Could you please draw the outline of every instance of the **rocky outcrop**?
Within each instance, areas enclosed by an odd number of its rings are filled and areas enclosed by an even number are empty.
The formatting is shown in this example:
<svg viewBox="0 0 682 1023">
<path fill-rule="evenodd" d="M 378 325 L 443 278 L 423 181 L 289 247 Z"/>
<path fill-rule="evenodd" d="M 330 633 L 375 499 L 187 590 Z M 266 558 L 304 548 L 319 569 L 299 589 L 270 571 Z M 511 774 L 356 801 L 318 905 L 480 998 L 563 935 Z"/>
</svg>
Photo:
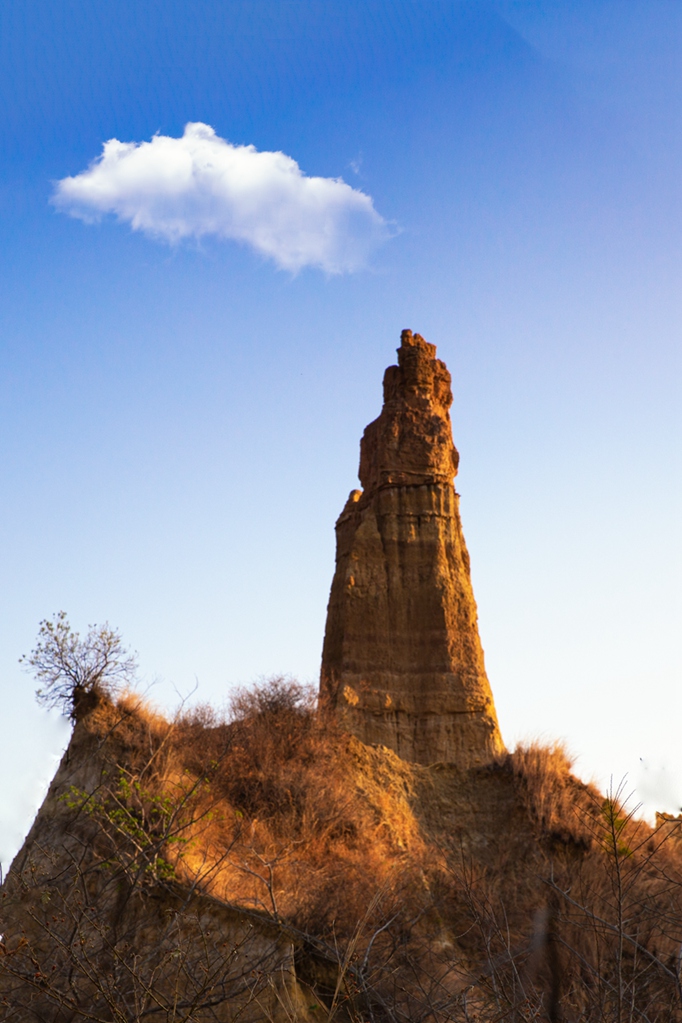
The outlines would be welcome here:
<svg viewBox="0 0 682 1023">
<path fill-rule="evenodd" d="M 385 744 L 405 760 L 426 764 L 444 761 L 466 768 L 489 762 L 503 750 L 478 632 L 476 607 L 470 580 L 469 559 L 462 532 L 454 481 L 459 459 L 452 438 L 449 410 L 452 400 L 450 375 L 444 363 L 436 358 L 436 347 L 405 329 L 398 352 L 398 365 L 387 368 L 384 379 L 384 405 L 380 416 L 367 427 L 362 438 L 359 475 L 363 490 L 353 490 L 337 523 L 336 570 L 331 589 L 322 659 L 321 695 L 337 709 L 346 727 L 366 743 Z"/>
</svg>

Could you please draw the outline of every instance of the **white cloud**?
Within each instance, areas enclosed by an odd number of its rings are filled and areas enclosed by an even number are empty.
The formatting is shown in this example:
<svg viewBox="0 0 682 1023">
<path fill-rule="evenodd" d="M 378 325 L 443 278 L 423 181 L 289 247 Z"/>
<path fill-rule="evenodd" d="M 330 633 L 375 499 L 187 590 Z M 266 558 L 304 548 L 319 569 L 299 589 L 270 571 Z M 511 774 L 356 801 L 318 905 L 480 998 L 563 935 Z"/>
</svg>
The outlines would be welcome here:
<svg viewBox="0 0 682 1023">
<path fill-rule="evenodd" d="M 254 146 L 236 146 L 219 137 L 209 125 L 189 122 L 181 139 L 156 134 L 149 142 L 125 143 L 112 139 L 104 144 L 102 153 L 84 172 L 58 181 L 52 202 L 61 210 L 90 223 L 109 213 L 148 235 L 174 243 L 186 238 L 213 236 L 245 242 L 286 269 L 296 271 L 305 266 L 315 266 L 331 273 L 354 271 L 365 265 L 372 250 L 392 233 L 386 221 L 376 212 L 371 197 L 338 179 L 306 176 L 293 159 L 281 152 L 258 152 Z"/>
</svg>

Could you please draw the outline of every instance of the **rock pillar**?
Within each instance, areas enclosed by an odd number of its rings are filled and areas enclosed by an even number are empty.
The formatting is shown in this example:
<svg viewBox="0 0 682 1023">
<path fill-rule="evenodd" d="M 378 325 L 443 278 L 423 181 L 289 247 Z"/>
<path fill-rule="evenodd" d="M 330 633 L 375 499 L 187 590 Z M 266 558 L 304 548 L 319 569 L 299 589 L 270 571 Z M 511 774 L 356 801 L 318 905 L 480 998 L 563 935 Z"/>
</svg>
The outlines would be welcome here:
<svg viewBox="0 0 682 1023">
<path fill-rule="evenodd" d="M 405 329 L 398 352 L 398 365 L 387 368 L 384 379 L 384 405 L 380 416 L 367 427 L 362 438 L 359 475 L 363 490 L 353 490 L 337 523 L 336 568 L 330 595 L 322 662 L 321 695 L 336 707 L 345 726 L 365 742 L 387 745 L 405 760 L 426 764 L 452 761 L 465 768 L 489 762 L 503 749 L 477 627 L 477 612 L 470 579 L 469 560 L 462 532 L 454 480 L 459 462 L 450 427 L 451 377 L 444 363 L 436 358 L 436 347 Z"/>
</svg>

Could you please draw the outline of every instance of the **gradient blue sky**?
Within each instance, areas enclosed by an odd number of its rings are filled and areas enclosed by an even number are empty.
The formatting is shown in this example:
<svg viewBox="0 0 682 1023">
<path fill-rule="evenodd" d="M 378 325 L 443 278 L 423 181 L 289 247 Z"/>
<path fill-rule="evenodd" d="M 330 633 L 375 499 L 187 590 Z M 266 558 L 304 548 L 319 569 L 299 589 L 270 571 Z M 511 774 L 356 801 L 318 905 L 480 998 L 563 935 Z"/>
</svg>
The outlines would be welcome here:
<svg viewBox="0 0 682 1023">
<path fill-rule="evenodd" d="M 0 619 L 0 859 L 7 865 L 30 823 L 69 732 L 65 723 L 34 705 L 33 684 L 16 663 L 34 644 L 39 620 L 64 608 L 77 628 L 108 620 L 140 654 L 142 675 L 159 704 L 171 707 L 199 681 L 197 698 L 220 703 L 233 685 L 276 673 L 316 679 L 334 556 L 334 521 L 356 480 L 359 437 L 380 409 L 382 375 L 406 326 L 434 342 L 453 374 L 453 429 L 462 462 L 458 481 L 487 665 L 506 742 L 537 736 L 566 739 L 584 777 L 628 779 L 647 808 L 677 809 L 682 802 L 680 615 L 682 239 L 682 6 L 677 0 L 446 3 L 391 0 L 168 0 L 107 3 L 88 0 L 8 0 L 0 11 L 0 313 L 1 351 L 0 414 L 2 615 Z M 50 206 L 55 181 L 83 171 L 111 137 L 128 143 L 181 134 L 188 121 L 204 121 L 228 141 L 286 153 L 308 174 L 340 178 L 369 195 L 394 232 L 361 271 L 333 276 L 311 267 L 292 275 L 239 243 L 209 239 L 169 247 L 110 219 L 88 225 Z"/>
</svg>

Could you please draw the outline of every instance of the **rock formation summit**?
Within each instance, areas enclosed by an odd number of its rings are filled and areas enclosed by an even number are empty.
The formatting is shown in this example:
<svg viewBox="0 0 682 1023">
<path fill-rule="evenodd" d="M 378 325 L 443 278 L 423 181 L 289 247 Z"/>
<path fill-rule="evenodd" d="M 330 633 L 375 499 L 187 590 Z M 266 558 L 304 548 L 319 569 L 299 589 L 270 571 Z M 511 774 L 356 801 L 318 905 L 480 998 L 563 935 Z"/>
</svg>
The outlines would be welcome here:
<svg viewBox="0 0 682 1023">
<path fill-rule="evenodd" d="M 446 761 L 467 768 L 491 762 L 503 749 L 477 626 L 477 614 L 454 482 L 459 459 L 452 437 L 449 409 L 452 402 L 451 377 L 444 363 L 436 358 L 436 347 L 409 330 L 402 331 L 397 366 L 389 366 L 384 377 L 384 404 L 380 416 L 366 428 L 361 443 L 359 475 L 363 490 L 353 490 L 336 524 L 337 542 L 336 567 L 329 602 L 322 661 L 321 695 L 335 706 L 346 727 L 366 743 L 388 746 L 404 760 L 425 764 Z"/>
</svg>

